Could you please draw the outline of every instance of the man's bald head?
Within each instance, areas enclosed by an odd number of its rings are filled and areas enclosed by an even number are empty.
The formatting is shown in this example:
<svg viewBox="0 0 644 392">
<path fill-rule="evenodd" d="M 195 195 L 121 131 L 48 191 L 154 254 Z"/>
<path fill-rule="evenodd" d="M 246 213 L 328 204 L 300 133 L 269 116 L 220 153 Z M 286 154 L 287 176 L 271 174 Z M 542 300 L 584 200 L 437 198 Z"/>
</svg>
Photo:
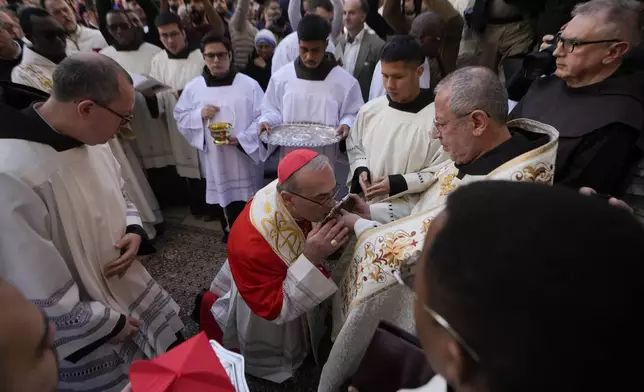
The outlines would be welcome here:
<svg viewBox="0 0 644 392">
<path fill-rule="evenodd" d="M 416 16 L 412 23 L 409 34 L 417 39 L 421 39 L 424 37 L 437 37 L 439 38 L 443 36 L 445 29 L 445 24 L 440 15 L 431 11 L 427 11 Z"/>
<path fill-rule="evenodd" d="M 120 86 L 123 79 L 130 85 L 134 84 L 131 77 L 117 62 L 106 56 L 92 52 L 82 52 L 66 58 L 56 68 L 52 76 L 53 82 L 52 95 L 58 102 L 70 102 L 87 99 L 91 99 L 101 104 L 106 105 L 118 99 L 121 93 Z"/>
<path fill-rule="evenodd" d="M 53 347 L 53 337 L 55 331 L 35 305 L 27 300 L 17 289 L 0 277 L 0 308 L 3 314 L 0 318 L 0 383 L 3 392 L 54 392 L 57 388 L 58 370 L 56 356 Z"/>
</svg>

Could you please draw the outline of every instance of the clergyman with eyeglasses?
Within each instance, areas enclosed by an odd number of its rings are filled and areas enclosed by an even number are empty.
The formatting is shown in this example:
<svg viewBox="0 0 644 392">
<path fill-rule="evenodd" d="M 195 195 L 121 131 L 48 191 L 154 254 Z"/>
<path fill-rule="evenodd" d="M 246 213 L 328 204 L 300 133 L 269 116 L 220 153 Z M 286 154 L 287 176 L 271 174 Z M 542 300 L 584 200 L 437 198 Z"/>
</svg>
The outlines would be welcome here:
<svg viewBox="0 0 644 392">
<path fill-rule="evenodd" d="M 353 228 L 358 239 L 347 271 L 334 301 L 334 329 L 340 329 L 321 375 L 319 392 L 334 392 L 351 376 L 350 372 L 357 368 L 369 342 L 364 336 L 372 336 L 381 320 L 385 320 L 405 330 L 410 330 L 414 325 L 410 309 L 411 297 L 396 287 L 396 272 L 404 276 L 413 270 L 428 228 L 435 217 L 444 209 L 448 196 L 459 187 L 478 181 L 521 181 L 538 183 L 547 186 L 552 183 L 558 135 L 553 127 L 530 120 L 507 121 L 508 109 L 507 92 L 496 74 L 487 67 L 464 67 L 451 73 L 436 86 L 435 119 L 431 136 L 439 141 L 450 160 L 438 169 L 430 185 L 420 196 L 410 215 L 383 225 L 370 214 L 379 207 L 370 206 L 356 197 L 354 213 L 343 213 L 341 218 L 347 227 Z"/>
<path fill-rule="evenodd" d="M 134 89 L 130 75 L 114 61 L 96 52 L 74 54 L 61 62 L 52 75 L 53 84 L 50 98 L 33 89 L 7 82 L 1 83 L 3 101 L 0 108 L 5 126 L 0 127 L 0 202 L 6 210 L 0 232 L 0 275 L 15 284 L 24 295 L 37 303 L 56 325 L 55 345 L 60 361 L 60 390 L 118 390 L 127 384 L 127 365 L 135 359 L 157 356 L 182 341 L 179 308 L 166 291 L 155 282 L 137 258 L 153 251 L 138 211 L 125 191 L 120 166 L 107 142 L 123 127 L 131 121 L 134 104 Z"/>
<path fill-rule="evenodd" d="M 561 184 L 577 188 L 586 186 L 595 189 L 598 193 L 622 197 L 631 181 L 638 162 L 644 155 L 644 62 L 642 58 L 642 3 L 635 0 L 593 0 L 576 6 L 572 13 L 572 18 L 556 36 L 548 36 L 544 39 L 554 46 L 555 74 L 535 80 L 528 92 L 511 113 L 511 118 L 528 118 L 554 126 L 560 133 L 560 139 L 555 174 L 555 184 Z"/>
<path fill-rule="evenodd" d="M 201 326 L 211 338 L 221 341 L 228 349 L 238 349 L 245 358 L 245 369 L 248 374 L 280 384 L 291 378 L 310 352 L 317 353 L 316 347 L 324 327 L 324 313 L 319 311 L 320 305 L 338 289 L 322 263 L 347 242 L 349 230 L 341 220 L 333 219 L 312 229 L 312 222 L 321 222 L 334 206 L 338 187 L 331 164 L 325 155 L 307 149 L 298 149 L 287 154 L 278 165 L 278 179 L 257 192 L 233 225 L 228 241 L 228 259 L 218 273 L 202 300 L 200 314 Z"/>
</svg>

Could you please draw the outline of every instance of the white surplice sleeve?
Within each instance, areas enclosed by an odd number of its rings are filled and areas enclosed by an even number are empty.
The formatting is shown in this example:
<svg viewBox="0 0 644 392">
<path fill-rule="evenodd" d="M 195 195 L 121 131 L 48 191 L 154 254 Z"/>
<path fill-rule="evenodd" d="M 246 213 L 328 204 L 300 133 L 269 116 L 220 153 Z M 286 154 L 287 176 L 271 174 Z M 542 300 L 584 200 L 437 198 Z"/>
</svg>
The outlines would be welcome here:
<svg viewBox="0 0 644 392">
<path fill-rule="evenodd" d="M 350 130 L 349 135 L 346 140 L 347 153 L 350 167 L 348 181 L 347 179 L 348 186 L 350 186 L 356 170 L 360 167 L 368 168 L 368 160 L 362 142 L 364 122 L 364 112 L 361 108 L 357 115 L 354 123 Z"/>
<path fill-rule="evenodd" d="M 331 0 L 333 5 L 334 13 L 331 29 L 331 41 L 335 46 L 337 40 L 341 33 L 344 25 L 343 14 L 344 10 L 343 9 L 343 0 Z M 333 47 L 333 51 L 330 52 L 335 53 L 335 47 Z M 329 51 L 328 47 L 326 51 Z"/>
<path fill-rule="evenodd" d="M 160 57 L 163 53 L 164 52 L 160 52 L 151 58 L 150 69 L 149 76 L 154 79 L 159 80 L 163 80 L 163 76 L 161 75 L 159 61 L 160 61 Z"/>
<path fill-rule="evenodd" d="M 137 225 L 142 227 L 143 224 L 137 207 L 131 200 L 128 194 L 123 188 L 125 186 L 125 182 L 121 179 L 122 183 L 121 188 L 122 186 L 122 194 L 126 204 L 126 226 Z"/>
<path fill-rule="evenodd" d="M 262 100 L 264 95 L 263 91 L 259 85 L 255 80 L 249 80 L 252 86 L 253 100 L 250 125 L 242 132 L 236 134 L 239 144 L 247 155 L 252 159 L 255 164 L 262 162 L 260 150 L 261 148 L 261 142 L 258 135 L 258 121 L 261 115 L 261 108 Z"/>
<path fill-rule="evenodd" d="M 404 174 L 403 176 L 407 186 L 407 190 L 401 193 L 391 196 L 394 197 L 399 197 L 408 194 L 422 193 L 428 189 L 436 180 L 436 175 L 442 167 L 450 162 L 449 154 L 444 151 L 437 140 L 431 142 L 437 146 L 432 153 L 428 155 L 425 166 L 421 171 Z"/>
<path fill-rule="evenodd" d="M 382 225 L 380 222 L 370 220 L 362 218 L 361 218 L 356 221 L 356 222 L 354 226 L 354 231 L 357 238 L 358 238 L 367 231 L 378 227 Z"/>
<path fill-rule="evenodd" d="M 374 70 L 372 77 L 369 94 L 369 101 L 384 95 L 385 91 L 383 82 L 382 78 L 381 63 L 379 60 Z"/>
<path fill-rule="evenodd" d="M 288 6 L 288 14 L 289 22 L 291 26 L 293 31 L 297 31 L 297 28 L 302 17 L 301 14 L 301 0 L 290 0 Z"/>
<path fill-rule="evenodd" d="M 270 126 L 278 125 L 283 123 L 282 110 L 282 86 L 281 80 L 271 76 L 266 92 L 263 97 L 261 105 L 261 115 L 258 123 L 267 122 Z"/>
<path fill-rule="evenodd" d="M 360 109 L 364 104 L 364 102 L 358 81 L 353 77 L 353 83 L 346 95 L 340 109 L 340 124 L 344 124 L 351 128 Z"/>
<path fill-rule="evenodd" d="M 118 334 L 125 325 L 125 317 L 97 301 L 84 301 L 80 299 L 79 289 L 63 257 L 52 241 L 51 231 L 57 227 L 56 217 L 50 215 L 44 202 L 29 186 L 9 175 L 2 173 L 0 177 L 0 275 L 12 284 L 41 309 L 56 326 L 55 346 L 59 357 L 74 363 Z"/>
<path fill-rule="evenodd" d="M 296 261 L 290 265 L 287 271 L 287 276 L 282 285 L 283 293 L 283 301 L 281 311 L 278 317 L 272 321 L 278 324 L 282 324 L 296 319 L 313 309 L 337 291 L 337 287 L 333 281 L 325 276 L 316 266 L 303 255 L 300 255 Z"/>
<path fill-rule="evenodd" d="M 290 54 L 292 50 L 290 43 L 291 39 L 289 37 L 290 35 L 281 40 L 275 49 L 274 54 L 272 60 L 271 71 L 271 75 L 275 75 L 281 68 L 293 60 L 289 60 Z M 290 34 L 298 34 L 294 32 Z"/>
<path fill-rule="evenodd" d="M 281 90 L 281 84 L 278 79 L 271 77 L 266 91 L 263 97 L 260 109 L 261 113 L 258 123 L 266 122 L 272 126 L 283 123 L 282 110 L 282 95 L 280 95 L 279 90 Z M 260 160 L 265 162 L 277 148 L 279 146 L 260 144 Z"/>
<path fill-rule="evenodd" d="M 174 109 L 174 118 L 177 124 L 177 128 L 191 146 L 195 147 L 198 151 L 205 151 L 206 141 L 205 143 L 204 124 L 201 114 L 201 107 L 200 103 L 196 98 L 194 92 L 194 84 L 191 82 L 186 85 Z"/>
</svg>

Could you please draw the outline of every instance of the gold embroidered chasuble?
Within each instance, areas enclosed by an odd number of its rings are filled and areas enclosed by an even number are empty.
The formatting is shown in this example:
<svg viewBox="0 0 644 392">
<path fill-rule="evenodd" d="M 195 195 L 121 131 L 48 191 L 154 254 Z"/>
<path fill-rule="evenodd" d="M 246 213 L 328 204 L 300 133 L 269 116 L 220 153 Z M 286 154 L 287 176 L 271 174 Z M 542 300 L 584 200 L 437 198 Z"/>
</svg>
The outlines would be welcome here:
<svg viewBox="0 0 644 392">
<path fill-rule="evenodd" d="M 250 213 L 251 223 L 264 238 L 274 251 L 284 262 L 288 266 L 295 262 L 299 256 L 303 253 L 306 239 L 301 229 L 286 209 L 281 198 L 278 194 L 276 187 L 278 181 L 274 181 L 256 193 L 255 197 L 253 198 Z"/>
</svg>

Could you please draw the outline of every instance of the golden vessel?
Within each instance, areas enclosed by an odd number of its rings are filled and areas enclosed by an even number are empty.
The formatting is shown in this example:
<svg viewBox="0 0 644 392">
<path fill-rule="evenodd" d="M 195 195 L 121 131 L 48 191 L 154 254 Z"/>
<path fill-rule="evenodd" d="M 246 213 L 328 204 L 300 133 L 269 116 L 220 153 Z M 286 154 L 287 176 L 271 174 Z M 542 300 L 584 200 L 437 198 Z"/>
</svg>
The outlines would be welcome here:
<svg viewBox="0 0 644 392">
<path fill-rule="evenodd" d="M 127 127 L 121 127 L 118 132 L 119 136 L 123 139 L 126 140 L 135 140 L 136 136 L 132 129 Z"/>
<path fill-rule="evenodd" d="M 215 122 L 208 124 L 208 127 L 214 140 L 214 143 L 218 145 L 224 145 L 229 143 L 228 138 L 232 129 L 232 124 L 227 122 Z"/>
</svg>

